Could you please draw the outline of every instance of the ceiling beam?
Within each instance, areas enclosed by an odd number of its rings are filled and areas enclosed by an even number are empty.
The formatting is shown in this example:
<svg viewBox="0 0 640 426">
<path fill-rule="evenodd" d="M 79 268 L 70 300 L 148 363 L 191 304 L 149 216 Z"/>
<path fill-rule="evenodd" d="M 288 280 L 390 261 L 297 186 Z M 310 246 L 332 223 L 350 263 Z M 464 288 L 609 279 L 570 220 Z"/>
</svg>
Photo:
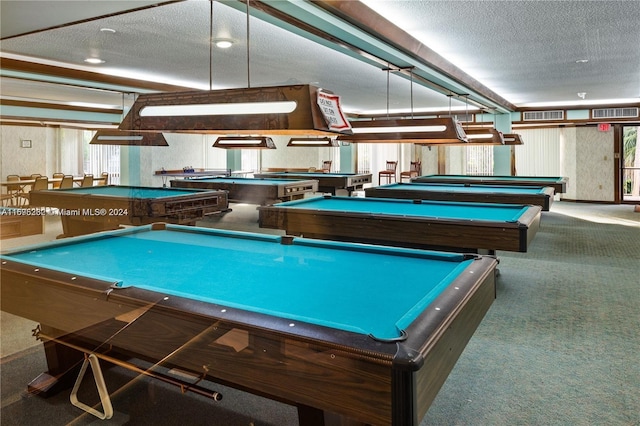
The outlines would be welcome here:
<svg viewBox="0 0 640 426">
<path fill-rule="evenodd" d="M 488 104 L 476 102 L 473 98 L 469 99 L 457 94 L 449 87 L 445 87 L 416 73 L 413 67 L 404 68 L 387 58 L 369 52 L 344 39 L 338 38 L 330 31 L 326 31 L 315 26 L 311 23 L 295 17 L 282 10 L 277 9 L 273 4 L 259 0 L 254 0 L 249 3 L 253 9 L 273 18 L 279 22 L 281 27 L 292 30 L 299 34 L 301 32 L 313 41 L 321 41 L 326 46 L 366 62 L 383 70 L 392 69 L 396 74 L 400 74 L 416 83 L 442 94 L 455 96 L 459 99 L 481 108 L 488 108 Z M 246 4 L 246 0 L 237 0 L 237 2 Z M 233 7 L 239 8 L 232 3 Z M 285 28 L 282 23 L 287 24 Z"/>
<path fill-rule="evenodd" d="M 5 70 L 18 72 L 29 74 L 31 80 L 38 81 L 49 82 L 49 78 L 65 78 L 75 80 L 78 86 L 101 89 L 103 87 L 93 83 L 99 83 L 104 85 L 119 86 L 121 91 L 136 92 L 135 90 L 160 92 L 185 91 L 187 87 L 149 81 L 122 77 L 88 71 L 74 69 L 2 57 L 0 61 L 0 70 Z M 35 76 L 42 76 L 41 78 L 33 77 Z"/>
<path fill-rule="evenodd" d="M 118 114 L 122 115 L 123 111 L 121 108 L 115 109 L 85 107 L 62 104 L 39 102 L 23 101 L 7 99 L 1 99 L 2 106 L 11 106 L 29 108 L 54 109 L 80 112 L 103 113 Z"/>
<path fill-rule="evenodd" d="M 343 0 L 312 0 L 313 4 L 369 34 L 375 38 L 381 40 L 439 73 L 447 77 L 468 89 L 465 93 L 453 91 L 458 95 L 469 94 L 469 100 L 473 99 L 474 92 L 508 111 L 515 111 L 517 107 L 451 63 L 393 23 L 377 13 L 359 1 Z M 419 73 L 419 69 L 413 72 Z"/>
<path fill-rule="evenodd" d="M 0 39 L 4 40 L 75 25 L 120 15 L 180 2 L 186 0 L 173 0 L 161 2 L 153 1 L 129 1 L 123 2 L 65 2 L 22 2 L 18 9 L 9 7 L 11 12 L 5 17 L 3 11 L 0 29 Z M 53 13 L 54 9 L 58 13 Z"/>
</svg>

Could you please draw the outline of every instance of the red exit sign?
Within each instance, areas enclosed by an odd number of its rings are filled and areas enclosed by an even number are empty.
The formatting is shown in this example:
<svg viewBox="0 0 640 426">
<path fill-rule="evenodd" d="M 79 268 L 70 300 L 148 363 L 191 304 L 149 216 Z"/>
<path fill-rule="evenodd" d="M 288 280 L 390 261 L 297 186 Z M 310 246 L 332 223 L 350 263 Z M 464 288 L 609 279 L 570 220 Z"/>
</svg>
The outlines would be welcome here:
<svg viewBox="0 0 640 426">
<path fill-rule="evenodd" d="M 608 132 L 611 128 L 611 124 L 609 123 L 599 123 L 598 126 L 598 131 L 603 132 Z"/>
</svg>

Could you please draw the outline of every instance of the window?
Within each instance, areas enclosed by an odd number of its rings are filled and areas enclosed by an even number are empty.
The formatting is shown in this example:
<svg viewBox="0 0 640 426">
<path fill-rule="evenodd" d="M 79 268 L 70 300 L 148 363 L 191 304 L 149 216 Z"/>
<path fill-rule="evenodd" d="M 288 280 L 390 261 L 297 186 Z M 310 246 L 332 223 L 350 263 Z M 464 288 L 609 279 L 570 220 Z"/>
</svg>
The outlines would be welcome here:
<svg viewBox="0 0 640 426">
<path fill-rule="evenodd" d="M 638 131 L 639 127 L 624 126 L 623 129 L 623 161 L 622 180 L 623 186 L 622 191 L 623 197 L 623 201 L 631 201 L 636 202 L 640 200 L 640 151 L 637 144 Z"/>
<path fill-rule="evenodd" d="M 465 173 L 469 175 L 492 175 L 494 166 L 493 155 L 493 146 L 470 146 L 466 148 L 466 169 Z"/>
<path fill-rule="evenodd" d="M 245 171 L 249 171 L 257 172 L 261 170 L 261 161 L 260 150 L 256 149 L 241 149 L 241 169 Z"/>
<path fill-rule="evenodd" d="M 83 168 L 85 174 L 92 174 L 97 177 L 104 172 L 109 173 L 109 184 L 119 185 L 120 181 L 120 145 L 90 145 L 89 143 L 94 134 L 94 131 L 82 131 L 84 154 Z"/>
<path fill-rule="evenodd" d="M 371 151 L 372 145 L 367 143 L 356 143 L 357 167 L 356 173 L 370 173 L 371 167 Z"/>
</svg>

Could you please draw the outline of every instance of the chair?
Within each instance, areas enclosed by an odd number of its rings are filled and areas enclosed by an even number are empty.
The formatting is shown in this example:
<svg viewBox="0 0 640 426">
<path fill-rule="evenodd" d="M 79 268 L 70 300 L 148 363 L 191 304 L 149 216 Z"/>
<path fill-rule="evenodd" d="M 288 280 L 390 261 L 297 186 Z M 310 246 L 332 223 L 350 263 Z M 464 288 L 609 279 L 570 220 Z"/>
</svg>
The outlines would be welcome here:
<svg viewBox="0 0 640 426">
<path fill-rule="evenodd" d="M 72 175 L 64 175 L 60 184 L 58 188 L 59 189 L 61 189 L 72 188 L 74 179 Z"/>
<path fill-rule="evenodd" d="M 10 206 L 10 205 L 13 200 L 13 196 L 11 194 L 7 194 L 4 193 L 0 194 L 0 201 L 4 207 Z"/>
<path fill-rule="evenodd" d="M 93 175 L 91 174 L 85 174 L 83 179 L 81 182 L 80 186 L 83 187 L 88 187 L 93 186 Z"/>
<path fill-rule="evenodd" d="M 63 173 L 53 173 L 52 177 L 54 180 L 52 183 L 52 187 L 53 189 L 57 189 L 60 187 L 61 183 L 61 181 L 54 181 L 57 179 L 61 179 L 65 176 L 64 175 Z"/>
<path fill-rule="evenodd" d="M 379 184 L 381 184 L 381 181 L 383 176 L 387 179 L 387 183 L 390 183 L 392 176 L 394 181 L 397 181 L 396 168 L 397 170 L 397 161 L 387 161 L 386 164 L 386 169 L 379 172 Z"/>
<path fill-rule="evenodd" d="M 412 178 L 420 176 L 421 169 L 421 163 L 420 161 L 410 162 L 410 170 L 408 171 L 402 171 L 400 174 L 400 179 L 401 183 L 404 178 L 408 178 L 410 182 Z"/>
<path fill-rule="evenodd" d="M 0 201 L 2 206 L 10 206 L 14 199 L 13 195 L 7 192 L 8 193 L 1 193 L 0 196 Z"/>
<path fill-rule="evenodd" d="M 109 173 L 107 172 L 102 172 L 101 175 L 101 180 L 98 181 L 98 185 L 101 186 L 103 186 L 108 185 L 109 175 Z"/>
<path fill-rule="evenodd" d="M 35 181 L 30 190 L 27 194 L 23 192 L 18 195 L 25 199 L 25 204 L 29 202 L 31 192 L 43 190 L 47 190 L 49 186 L 48 177 L 44 176 L 36 177 Z"/>
<path fill-rule="evenodd" d="M 21 198 L 20 195 L 23 191 L 24 185 L 18 183 L 18 184 L 6 184 L 7 190 L 7 195 L 10 195 L 10 205 L 15 206 L 20 205 Z M 20 182 L 21 180 L 20 175 L 7 175 L 7 182 Z"/>
<path fill-rule="evenodd" d="M 48 189 L 49 186 L 48 177 L 44 176 L 40 176 L 35 179 L 35 182 L 32 187 L 31 191 L 35 191 L 44 190 Z"/>
<path fill-rule="evenodd" d="M 322 170 L 325 173 L 329 173 L 331 172 L 332 162 L 331 160 L 325 160 L 327 161 L 323 161 Z"/>
</svg>

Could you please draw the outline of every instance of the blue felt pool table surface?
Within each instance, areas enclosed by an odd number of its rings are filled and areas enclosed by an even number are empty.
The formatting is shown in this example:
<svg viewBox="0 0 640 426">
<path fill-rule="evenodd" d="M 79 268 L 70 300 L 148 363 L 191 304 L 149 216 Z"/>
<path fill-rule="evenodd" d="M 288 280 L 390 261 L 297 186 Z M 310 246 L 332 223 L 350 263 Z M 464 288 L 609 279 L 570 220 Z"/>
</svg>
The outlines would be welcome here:
<svg viewBox="0 0 640 426">
<path fill-rule="evenodd" d="M 209 178 L 201 178 L 190 180 L 193 182 L 201 182 L 220 183 L 245 185 L 258 185 L 271 186 L 275 185 L 277 186 L 300 181 L 300 179 L 281 179 L 259 178 L 230 177 L 229 177 L 213 177 Z"/>
<path fill-rule="evenodd" d="M 428 252 L 401 248 L 359 246 L 355 244 L 300 239 L 295 238 L 292 245 L 281 244 L 279 236 L 167 225 L 167 229 L 151 231 L 149 227 L 115 231 L 97 237 L 91 236 L 29 248 L 3 256 L 20 262 L 118 283 L 122 287 L 135 286 L 147 290 L 310 323 L 373 336 L 384 339 L 396 337 L 474 260 L 455 253 Z M 213 265 L 224 269 L 222 274 L 210 273 Z M 326 276 L 330 279 L 316 279 Z"/>
<path fill-rule="evenodd" d="M 339 212 L 351 212 L 361 214 L 373 215 L 377 214 L 410 217 L 430 217 L 443 219 L 480 220 L 504 222 L 516 222 L 530 206 L 511 204 L 454 202 L 423 200 L 417 203 L 410 200 L 374 198 L 339 197 L 317 197 L 278 204 L 278 208 L 296 209 L 321 210 Z"/>
<path fill-rule="evenodd" d="M 440 180 L 445 181 L 452 179 L 458 179 L 472 182 L 477 181 L 479 182 L 489 180 L 510 182 L 511 181 L 539 181 L 544 183 L 551 184 L 565 179 L 561 177 L 549 176 L 510 176 L 474 175 L 427 175 L 416 178 L 418 182 L 422 179 Z"/>
<path fill-rule="evenodd" d="M 135 198 L 148 199 L 157 199 L 167 197 L 185 196 L 202 193 L 202 190 L 190 189 L 159 188 L 149 187 L 141 187 L 127 186 L 109 185 L 107 186 L 100 186 L 59 189 L 55 191 L 59 193 L 81 194 L 110 197 Z"/>
<path fill-rule="evenodd" d="M 544 187 L 518 186 L 482 185 L 469 186 L 464 184 L 447 184 L 425 183 L 393 183 L 377 187 L 377 189 L 388 189 L 392 190 L 399 189 L 418 192 L 423 191 L 443 191 L 461 193 L 476 193 L 480 194 L 485 193 L 522 194 L 529 194 L 533 195 L 537 194 L 544 195 L 545 193 Z"/>
<path fill-rule="evenodd" d="M 332 172 L 334 173 L 312 172 L 265 172 L 258 175 L 266 177 L 270 175 L 276 176 L 285 176 L 289 175 L 294 176 L 300 176 L 311 179 L 317 178 L 344 177 L 356 176 L 360 174 L 352 173 L 340 173 Z"/>
<path fill-rule="evenodd" d="M 566 192 L 567 186 L 567 180 L 565 177 L 553 176 L 519 176 L 497 175 L 426 175 L 411 179 L 411 182 L 424 183 L 454 183 L 477 184 L 519 185 L 522 186 L 545 186 L 554 188 L 555 193 L 562 193 Z"/>
</svg>

